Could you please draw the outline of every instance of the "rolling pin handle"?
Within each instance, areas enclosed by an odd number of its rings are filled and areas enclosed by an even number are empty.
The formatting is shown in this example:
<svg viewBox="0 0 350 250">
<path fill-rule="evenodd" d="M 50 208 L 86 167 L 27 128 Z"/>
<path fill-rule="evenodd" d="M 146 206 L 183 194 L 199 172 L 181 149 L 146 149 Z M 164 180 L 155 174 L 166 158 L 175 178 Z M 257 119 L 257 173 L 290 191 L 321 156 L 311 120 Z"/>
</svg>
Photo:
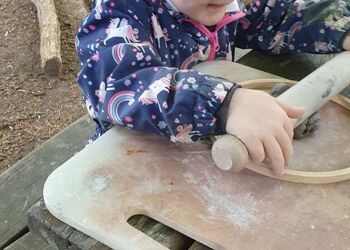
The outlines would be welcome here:
<svg viewBox="0 0 350 250">
<path fill-rule="evenodd" d="M 220 169 L 225 170 L 230 170 L 234 172 L 240 172 L 248 162 L 249 158 L 248 152 L 243 142 L 236 137 L 231 135 L 223 135 L 216 139 L 217 140 L 213 143 L 212 150 L 212 157 L 215 163 Z"/>
</svg>

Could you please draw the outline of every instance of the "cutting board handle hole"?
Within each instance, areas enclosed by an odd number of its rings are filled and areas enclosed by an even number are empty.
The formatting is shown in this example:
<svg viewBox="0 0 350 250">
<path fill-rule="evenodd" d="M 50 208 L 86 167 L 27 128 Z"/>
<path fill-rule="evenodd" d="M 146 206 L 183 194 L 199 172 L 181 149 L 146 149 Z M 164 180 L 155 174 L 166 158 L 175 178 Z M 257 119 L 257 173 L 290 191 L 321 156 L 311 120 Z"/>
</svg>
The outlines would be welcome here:
<svg viewBox="0 0 350 250">
<path fill-rule="evenodd" d="M 164 246 L 176 250 L 189 250 L 193 249 L 200 250 L 213 250 L 213 249 L 196 241 L 193 239 L 179 232 L 174 229 L 163 224 L 154 219 L 142 214 L 137 214 L 139 215 L 134 215 L 130 217 L 127 221 L 130 225 L 160 243 Z"/>
</svg>

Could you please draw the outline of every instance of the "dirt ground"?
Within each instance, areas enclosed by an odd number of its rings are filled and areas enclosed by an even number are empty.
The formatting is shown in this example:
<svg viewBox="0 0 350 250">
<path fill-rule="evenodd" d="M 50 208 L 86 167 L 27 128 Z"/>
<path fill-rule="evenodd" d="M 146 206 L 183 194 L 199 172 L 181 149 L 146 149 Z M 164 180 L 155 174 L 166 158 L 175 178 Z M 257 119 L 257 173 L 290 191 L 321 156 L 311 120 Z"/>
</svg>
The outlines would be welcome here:
<svg viewBox="0 0 350 250">
<path fill-rule="evenodd" d="M 81 101 L 80 91 L 75 82 L 76 75 L 78 71 L 78 63 L 74 49 L 74 38 L 77 22 L 67 17 L 60 9 L 60 5 L 56 6 L 60 17 L 61 29 L 61 41 L 63 68 L 60 77 L 49 77 L 42 73 L 40 66 L 40 56 L 39 52 L 40 38 L 39 26 L 35 6 L 28 0 L 15 1 L 11 0 L 0 0 L 0 24 L 0 66 L 0 174 L 26 155 L 31 151 L 86 113 Z"/>
</svg>

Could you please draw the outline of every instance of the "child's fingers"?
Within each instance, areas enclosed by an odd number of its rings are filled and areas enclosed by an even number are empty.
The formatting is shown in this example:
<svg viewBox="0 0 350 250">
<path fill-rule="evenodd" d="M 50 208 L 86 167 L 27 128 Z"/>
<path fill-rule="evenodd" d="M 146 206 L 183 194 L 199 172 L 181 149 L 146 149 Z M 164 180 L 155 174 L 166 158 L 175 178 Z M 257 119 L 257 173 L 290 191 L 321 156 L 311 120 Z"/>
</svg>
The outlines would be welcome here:
<svg viewBox="0 0 350 250">
<path fill-rule="evenodd" d="M 288 166 L 290 162 L 292 157 L 293 151 L 291 140 L 289 136 L 286 132 L 283 133 L 276 137 L 278 144 L 279 144 L 283 154 L 285 165 L 286 166 Z"/>
<path fill-rule="evenodd" d="M 293 127 L 290 121 L 288 121 L 290 120 L 286 121 L 284 125 L 284 129 L 288 136 L 290 140 L 292 140 L 294 136 L 294 132 Z"/>
<path fill-rule="evenodd" d="M 299 107 L 291 106 L 280 100 L 276 99 L 275 99 L 276 101 L 280 106 L 286 113 L 288 117 L 292 118 L 296 118 L 295 119 L 301 116 L 305 111 L 305 109 L 301 107 Z"/>
<path fill-rule="evenodd" d="M 249 154 L 249 155 L 251 159 L 254 163 L 258 164 L 262 163 L 265 158 L 265 152 L 263 144 L 260 140 L 256 139 L 258 140 L 248 140 L 245 142 L 245 146 L 247 147 Z"/>
<path fill-rule="evenodd" d="M 279 144 L 275 138 L 274 137 L 270 137 L 265 139 L 264 139 L 263 143 L 266 154 L 270 159 L 271 161 L 271 166 L 274 173 L 277 177 L 282 177 L 284 173 L 284 169 L 285 163 L 283 153 Z"/>
</svg>

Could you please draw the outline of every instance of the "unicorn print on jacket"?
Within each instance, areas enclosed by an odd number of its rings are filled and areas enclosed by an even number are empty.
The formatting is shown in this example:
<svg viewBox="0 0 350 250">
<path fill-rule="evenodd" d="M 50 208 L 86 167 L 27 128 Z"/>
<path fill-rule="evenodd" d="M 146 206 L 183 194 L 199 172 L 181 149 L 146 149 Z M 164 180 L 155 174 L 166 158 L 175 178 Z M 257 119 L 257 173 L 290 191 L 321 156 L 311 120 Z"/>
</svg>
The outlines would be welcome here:
<svg viewBox="0 0 350 250">
<path fill-rule="evenodd" d="M 112 39 L 113 38 L 123 38 L 125 43 L 140 42 L 137 38 L 137 33 L 138 33 L 137 29 L 133 29 L 131 25 L 129 25 L 127 19 L 123 18 L 115 18 L 111 19 L 110 24 L 106 30 L 107 36 L 104 40 L 104 44 L 106 45 L 108 40 Z"/>
<path fill-rule="evenodd" d="M 191 143 L 192 141 L 192 139 L 191 139 L 193 135 L 199 134 L 199 131 L 194 131 L 192 130 L 193 128 L 192 124 L 184 124 L 176 127 L 177 132 L 178 132 L 175 136 L 173 135 L 170 137 L 171 141 L 176 142 L 187 143 Z"/>
<path fill-rule="evenodd" d="M 162 111 L 161 107 L 159 104 L 158 99 L 158 95 L 163 91 L 169 92 L 171 81 L 171 74 L 169 77 L 169 75 L 161 78 L 157 80 L 150 84 L 148 89 L 144 91 L 137 101 L 141 102 L 144 105 L 148 105 L 154 103 L 158 104 L 160 112 L 161 111 Z"/>
<path fill-rule="evenodd" d="M 213 91 L 214 94 L 216 98 L 220 100 L 220 103 L 222 103 L 226 95 L 226 93 L 225 88 L 223 84 L 218 84 Z"/>
<path fill-rule="evenodd" d="M 316 52 L 325 52 L 335 50 L 336 48 L 332 42 L 327 42 L 329 43 L 325 42 L 317 41 L 315 42 L 314 43 L 314 47 Z"/>
<path fill-rule="evenodd" d="M 95 9 L 94 7 L 95 12 L 95 16 L 96 20 L 100 20 L 101 19 L 101 15 L 103 11 L 102 4 L 102 2 L 107 2 L 104 0 L 95 0 Z"/>
<path fill-rule="evenodd" d="M 169 39 L 165 36 L 163 31 L 158 21 L 156 16 L 153 14 L 151 17 L 151 21 L 154 35 L 154 39 L 156 39 L 158 43 L 158 48 L 161 48 L 160 42 L 161 38 L 164 38 L 164 41 L 169 41 Z M 165 45 L 166 46 L 167 46 L 166 42 Z"/>
<path fill-rule="evenodd" d="M 181 69 L 188 69 L 192 67 L 201 61 L 205 61 L 208 59 L 210 52 L 211 48 L 210 44 L 208 47 L 202 45 L 198 45 L 198 51 L 194 53 L 189 57 L 186 59 L 185 59 L 180 68 Z"/>
<path fill-rule="evenodd" d="M 220 60 L 233 61 L 234 47 L 255 49 L 277 54 L 306 52 L 316 53 L 342 52 L 341 43 L 350 26 L 350 11 L 349 0 L 274 0 L 214 1 L 218 2 L 231 2 L 222 20 L 214 27 L 206 27 L 182 13 L 171 4 L 171 0 L 92 0 L 92 10 L 81 23 L 77 34 L 76 47 L 81 63 L 81 70 L 77 79 L 82 91 L 90 115 L 96 123 L 96 130 L 92 138 L 96 139 L 115 124 L 137 130 L 160 135 L 178 141 L 197 141 L 203 136 L 224 133 L 225 129 L 220 122 L 219 110 L 231 100 L 224 101 L 228 93 L 239 88 L 237 84 L 213 76 L 209 77 L 195 70 L 193 66 L 201 61 Z"/>
<path fill-rule="evenodd" d="M 147 51 L 144 49 L 148 48 L 153 55 L 156 55 L 155 51 L 151 43 L 147 41 L 140 43 L 121 43 L 114 46 L 113 47 L 113 58 L 115 61 L 115 62 L 119 64 L 123 59 L 125 54 L 125 51 L 127 47 L 131 47 L 134 48 L 134 51 L 137 52 L 143 52 L 138 55 L 137 53 L 135 55 L 137 59 L 137 60 L 141 60 L 144 58 L 143 54 Z"/>
<path fill-rule="evenodd" d="M 293 24 L 288 31 L 284 32 L 282 32 L 278 31 L 273 39 L 271 44 L 269 47 L 269 49 L 271 49 L 273 53 L 280 54 L 280 50 L 286 46 L 288 46 L 292 40 L 295 33 L 301 29 L 302 29 L 303 25 L 302 22 L 297 22 Z M 291 47 L 289 49 L 293 50 L 295 48 Z"/>
<path fill-rule="evenodd" d="M 99 102 L 103 103 L 105 99 L 106 93 L 106 86 L 105 82 L 101 82 L 100 85 L 100 86 L 99 90 L 97 90 L 95 91 L 95 95 L 98 96 L 99 100 Z"/>
</svg>

